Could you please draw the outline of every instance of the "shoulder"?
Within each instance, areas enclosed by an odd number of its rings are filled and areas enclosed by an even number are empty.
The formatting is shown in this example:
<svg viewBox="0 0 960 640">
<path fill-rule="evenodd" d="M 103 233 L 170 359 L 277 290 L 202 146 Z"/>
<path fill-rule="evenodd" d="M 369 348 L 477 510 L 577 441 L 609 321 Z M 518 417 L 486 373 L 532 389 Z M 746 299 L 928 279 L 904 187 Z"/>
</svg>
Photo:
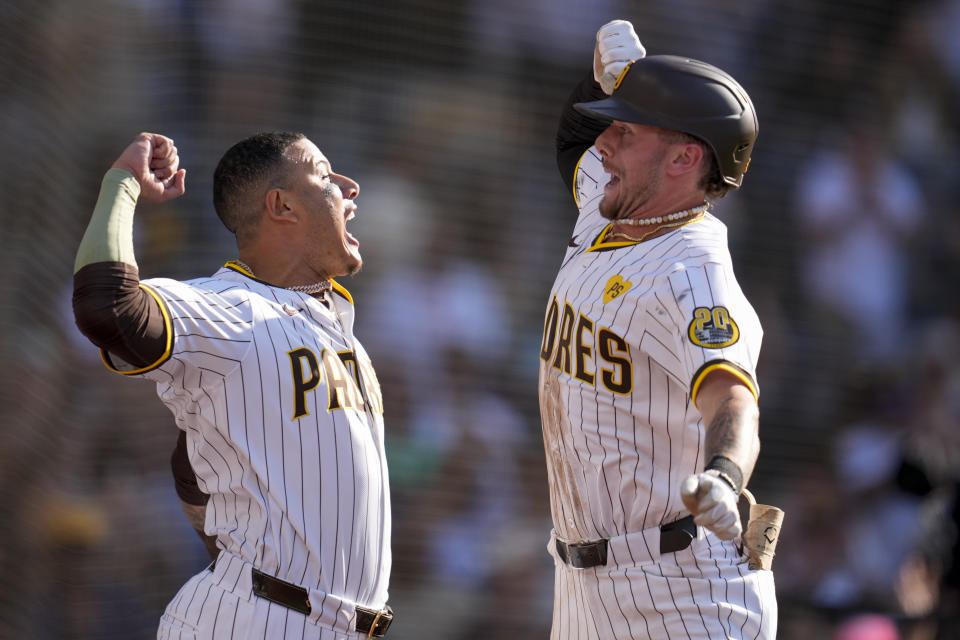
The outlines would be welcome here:
<svg viewBox="0 0 960 640">
<path fill-rule="evenodd" d="M 717 295 L 720 291 L 737 288 L 732 259 L 727 242 L 727 227 L 713 215 L 708 214 L 701 219 L 679 229 L 677 234 L 671 234 L 670 243 L 664 242 L 665 248 L 661 261 L 662 267 L 659 273 L 662 278 L 660 288 L 669 289 L 680 302 L 691 292 L 700 292 L 712 296 Z"/>
<path fill-rule="evenodd" d="M 222 277 L 223 269 L 211 276 L 186 280 L 177 280 L 166 278 L 149 278 L 140 283 L 152 295 L 160 300 L 173 316 L 216 315 L 228 316 L 237 320 L 251 320 L 254 308 L 264 296 L 256 282 L 248 283 L 238 279 L 229 277 Z"/>
<path fill-rule="evenodd" d="M 716 217 L 708 212 L 699 220 L 680 229 L 685 244 L 692 252 L 703 252 L 711 254 L 721 253 L 729 255 L 728 244 L 728 234 L 726 225 Z"/>
<path fill-rule="evenodd" d="M 669 272 L 675 273 L 694 268 L 700 268 L 709 264 L 718 264 L 732 267 L 732 259 L 729 251 L 726 226 L 718 219 L 708 213 L 702 218 L 679 229 L 677 234 L 671 237 L 671 241 L 663 243 L 666 249 L 664 257 L 669 264 Z"/>
</svg>

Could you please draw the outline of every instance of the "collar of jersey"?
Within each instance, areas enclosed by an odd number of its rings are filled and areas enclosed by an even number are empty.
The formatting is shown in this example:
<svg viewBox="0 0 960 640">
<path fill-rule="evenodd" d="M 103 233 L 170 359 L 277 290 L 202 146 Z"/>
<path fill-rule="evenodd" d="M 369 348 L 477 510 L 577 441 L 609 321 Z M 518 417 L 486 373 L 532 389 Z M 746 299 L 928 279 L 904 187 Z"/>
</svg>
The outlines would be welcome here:
<svg viewBox="0 0 960 640">
<path fill-rule="evenodd" d="M 273 285 L 258 278 L 246 269 L 233 260 L 225 262 L 224 267 L 237 272 L 257 282 L 269 287 L 280 288 Z M 353 304 L 352 294 L 335 280 L 331 278 L 330 280 L 334 291 L 351 304 Z"/>
<path fill-rule="evenodd" d="M 614 223 L 611 222 L 606 225 L 596 237 L 589 248 L 585 251 L 588 252 L 611 249 L 638 244 L 640 241 L 620 240 L 613 242 L 607 242 L 602 240 Z"/>
<path fill-rule="evenodd" d="M 603 239 L 615 223 L 611 220 L 601 231 L 596 237 L 589 248 L 585 252 L 601 251 L 639 244 L 647 240 L 631 240 L 603 241 Z M 688 225 L 703 219 L 703 215 L 692 218 L 683 224 L 670 229 L 670 232 Z"/>
</svg>

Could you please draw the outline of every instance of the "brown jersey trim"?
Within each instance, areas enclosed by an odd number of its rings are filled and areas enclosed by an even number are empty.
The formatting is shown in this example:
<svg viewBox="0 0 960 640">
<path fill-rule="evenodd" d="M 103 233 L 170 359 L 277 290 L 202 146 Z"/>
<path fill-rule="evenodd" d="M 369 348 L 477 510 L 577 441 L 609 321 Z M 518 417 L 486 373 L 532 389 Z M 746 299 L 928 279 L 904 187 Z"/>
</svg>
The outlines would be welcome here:
<svg viewBox="0 0 960 640">
<path fill-rule="evenodd" d="M 139 288 L 147 292 L 156 302 L 163 319 L 165 341 L 162 354 L 153 362 L 135 369 L 129 370 L 120 369 L 112 362 L 109 351 L 101 348 L 100 354 L 105 366 L 112 371 L 125 375 L 136 375 L 151 371 L 159 367 L 171 357 L 172 353 L 174 331 L 169 310 L 162 298 L 156 291 L 143 283 L 139 283 Z"/>
<path fill-rule="evenodd" d="M 173 330 L 170 315 L 156 292 L 140 283 L 137 268 L 129 264 L 111 261 L 95 263 L 84 266 L 74 276 L 73 309 L 77 327 L 90 341 L 104 352 L 114 355 L 130 365 L 135 371 L 119 371 L 128 374 L 142 372 L 159 365 L 168 358 L 172 350 Z M 113 370 L 118 370 L 105 354 L 105 363 Z"/>
<path fill-rule="evenodd" d="M 692 378 L 690 388 L 691 399 L 695 406 L 697 405 L 697 395 L 703 381 L 709 373 L 718 370 L 722 370 L 732 374 L 743 382 L 753 394 L 754 398 L 758 400 L 758 389 L 753 378 L 749 373 L 739 366 L 731 362 L 723 360 L 714 360 L 706 363 L 699 368 Z"/>
</svg>

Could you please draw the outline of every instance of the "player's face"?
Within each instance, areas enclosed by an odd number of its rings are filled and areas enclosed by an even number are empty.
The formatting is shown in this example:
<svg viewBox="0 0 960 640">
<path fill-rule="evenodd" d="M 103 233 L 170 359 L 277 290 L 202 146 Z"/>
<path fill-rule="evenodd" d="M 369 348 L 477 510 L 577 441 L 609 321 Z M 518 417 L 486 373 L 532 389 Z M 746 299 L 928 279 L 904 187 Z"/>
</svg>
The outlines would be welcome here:
<svg viewBox="0 0 960 640">
<path fill-rule="evenodd" d="M 307 139 L 302 139 L 288 148 L 287 155 L 294 162 L 291 189 L 298 205 L 303 212 L 306 253 L 304 257 L 311 269 L 323 276 L 334 277 L 356 273 L 362 266 L 359 243 L 346 229 L 346 223 L 355 216 L 357 208 L 354 200 L 359 192 L 359 185 L 348 177 L 333 172 L 331 164 L 319 149 Z"/>
<path fill-rule="evenodd" d="M 644 209 L 659 193 L 662 185 L 668 144 L 661 139 L 657 128 L 615 120 L 596 140 L 596 146 L 602 157 L 605 171 L 611 176 L 604 189 L 604 195 L 599 205 L 600 213 L 608 219 L 624 218 Z"/>
</svg>

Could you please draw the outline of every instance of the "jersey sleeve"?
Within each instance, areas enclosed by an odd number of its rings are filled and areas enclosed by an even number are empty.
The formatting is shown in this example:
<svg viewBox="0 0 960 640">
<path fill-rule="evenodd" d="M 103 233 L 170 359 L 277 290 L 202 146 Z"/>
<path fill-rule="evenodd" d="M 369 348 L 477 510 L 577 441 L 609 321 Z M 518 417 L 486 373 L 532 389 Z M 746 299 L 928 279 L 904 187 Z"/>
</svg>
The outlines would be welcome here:
<svg viewBox="0 0 960 640">
<path fill-rule="evenodd" d="M 677 343 L 683 373 L 689 382 L 689 392 L 695 405 L 700 385 L 708 374 L 717 370 L 724 370 L 736 376 L 758 397 L 759 389 L 756 380 L 756 369 L 762 337 L 762 329 L 757 315 L 737 283 L 731 265 L 725 262 L 708 262 L 701 265 L 680 269 L 669 276 L 667 289 L 663 295 L 673 302 L 671 312 L 678 322 Z"/>
<path fill-rule="evenodd" d="M 593 145 L 598 135 L 604 131 L 609 122 L 601 119 L 589 116 L 578 111 L 573 107 L 576 103 L 596 100 L 607 97 L 593 78 L 592 69 L 574 88 L 563 108 L 558 127 L 556 143 L 558 167 L 565 183 L 578 201 L 578 172 L 588 151 Z"/>
<path fill-rule="evenodd" d="M 154 362 L 142 367 L 133 367 L 106 352 L 102 352 L 105 363 L 111 370 L 127 375 L 147 374 L 151 378 L 156 377 L 149 374 L 185 364 L 192 367 L 225 373 L 236 367 L 252 343 L 253 311 L 249 298 L 237 289 L 231 291 L 232 295 L 225 295 L 185 282 L 158 278 L 141 281 L 140 286 L 159 303 L 166 328 L 167 341 L 159 358 Z"/>
</svg>

